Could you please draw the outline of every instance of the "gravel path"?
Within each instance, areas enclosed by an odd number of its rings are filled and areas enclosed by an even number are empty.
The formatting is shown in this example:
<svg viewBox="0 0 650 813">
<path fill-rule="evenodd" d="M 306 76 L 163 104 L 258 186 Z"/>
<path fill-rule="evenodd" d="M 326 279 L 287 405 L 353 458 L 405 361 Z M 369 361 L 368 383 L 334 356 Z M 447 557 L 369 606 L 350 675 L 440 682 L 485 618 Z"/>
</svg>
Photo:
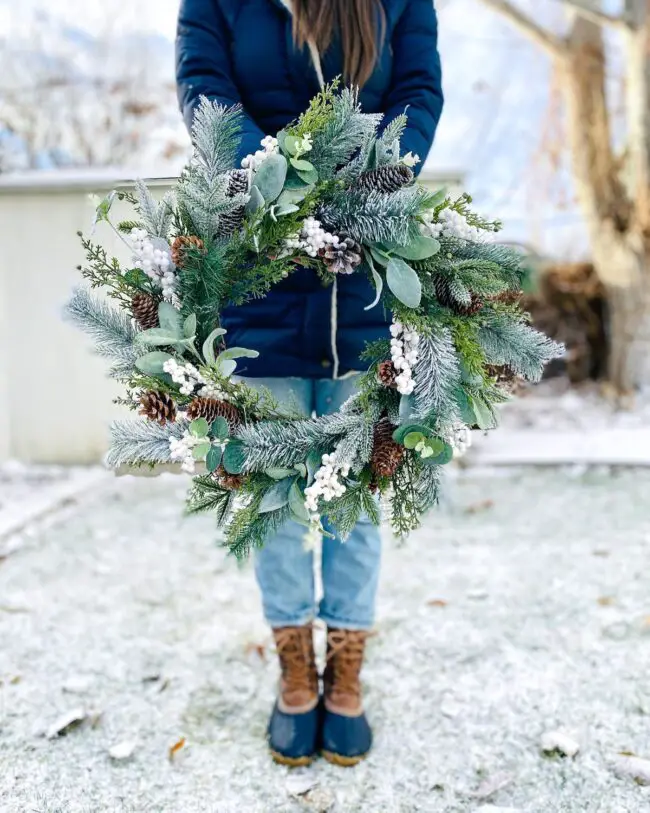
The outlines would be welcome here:
<svg viewBox="0 0 650 813">
<path fill-rule="evenodd" d="M 249 567 L 240 568 L 215 545 L 210 518 L 180 520 L 181 479 L 118 480 L 47 527 L 32 528 L 0 565 L 0 812 L 43 813 L 158 811 L 165 813 L 249 813 L 319 811 L 360 813 L 514 811 L 529 813 L 640 813 L 650 809 L 650 789 L 615 774 L 614 763 L 620 751 L 650 757 L 650 598 L 648 589 L 650 521 L 648 472 L 591 472 L 576 478 L 568 472 L 532 471 L 495 474 L 471 472 L 455 484 L 451 503 L 401 550 L 387 540 L 379 622 L 366 669 L 367 703 L 378 741 L 370 760 L 349 772 L 319 762 L 309 771 L 291 773 L 270 763 L 265 750 L 264 730 L 277 673 Z M 541 735 L 562 726 L 582 747 L 574 759 L 540 754 Z M 63 714 L 83 709 L 87 720 L 65 735 L 50 740 L 42 734 Z M 109 748 L 131 742 L 135 747 L 129 759 L 111 759 Z"/>
</svg>

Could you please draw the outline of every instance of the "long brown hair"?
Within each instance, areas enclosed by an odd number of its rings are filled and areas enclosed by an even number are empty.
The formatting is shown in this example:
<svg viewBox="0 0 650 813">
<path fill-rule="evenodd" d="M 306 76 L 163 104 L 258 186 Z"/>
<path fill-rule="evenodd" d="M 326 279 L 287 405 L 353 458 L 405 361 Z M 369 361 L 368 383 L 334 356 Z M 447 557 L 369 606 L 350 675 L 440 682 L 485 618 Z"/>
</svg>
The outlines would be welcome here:
<svg viewBox="0 0 650 813">
<path fill-rule="evenodd" d="M 294 37 L 298 46 L 303 47 L 311 38 L 320 53 L 326 52 L 336 33 L 340 35 L 344 58 L 343 73 L 346 81 L 361 86 L 368 80 L 376 65 L 383 36 L 385 17 L 383 7 L 380 0 L 293 0 L 294 16 Z"/>
</svg>

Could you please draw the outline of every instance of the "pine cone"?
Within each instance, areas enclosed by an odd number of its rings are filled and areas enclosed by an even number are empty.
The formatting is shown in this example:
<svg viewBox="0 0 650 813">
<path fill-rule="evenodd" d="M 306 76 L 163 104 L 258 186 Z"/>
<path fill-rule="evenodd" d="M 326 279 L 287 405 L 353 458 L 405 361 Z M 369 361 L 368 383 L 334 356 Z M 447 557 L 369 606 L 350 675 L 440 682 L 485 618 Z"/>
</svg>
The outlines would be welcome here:
<svg viewBox="0 0 650 813">
<path fill-rule="evenodd" d="M 135 320 L 144 331 L 158 326 L 158 310 L 159 300 L 149 294 L 138 292 L 132 296 L 132 313 Z"/>
<path fill-rule="evenodd" d="M 221 466 L 215 471 L 214 475 L 220 485 L 224 488 L 231 491 L 238 490 L 242 487 L 244 480 L 243 476 L 230 474 Z"/>
<path fill-rule="evenodd" d="M 140 399 L 141 408 L 139 413 L 150 420 L 158 423 L 163 426 L 168 422 L 174 422 L 176 418 L 176 408 L 173 400 L 168 394 L 158 391 L 151 391 L 142 395 Z"/>
<path fill-rule="evenodd" d="M 396 388 L 395 380 L 397 376 L 397 371 L 392 361 L 384 361 L 379 364 L 378 369 L 378 379 L 383 386 L 390 388 Z"/>
<path fill-rule="evenodd" d="M 386 165 L 364 173 L 360 176 L 356 184 L 356 188 L 365 191 L 377 191 L 383 193 L 392 193 L 413 182 L 414 176 L 413 171 L 408 167 L 402 164 L 395 165 Z"/>
<path fill-rule="evenodd" d="M 237 194 L 248 193 L 249 189 L 249 174 L 246 170 L 241 169 L 237 170 L 233 170 L 230 174 L 229 185 L 226 193 L 230 198 Z"/>
<path fill-rule="evenodd" d="M 219 215 L 218 232 L 219 236 L 229 236 L 237 232 L 241 229 L 245 215 L 245 207 L 240 207 L 230 212 Z"/>
<path fill-rule="evenodd" d="M 237 232 L 241 229 L 245 216 L 245 207 L 240 207 L 228 213 L 222 214 L 219 218 L 218 232 L 220 236 L 228 236 Z M 247 193 L 249 190 L 249 172 L 243 170 L 233 170 L 230 174 L 228 187 L 226 193 L 228 197 L 233 197 L 238 194 Z"/>
<path fill-rule="evenodd" d="M 396 428 L 385 418 L 377 423 L 374 428 L 373 449 L 370 464 L 372 472 L 376 477 L 392 477 L 401 463 L 406 453 L 404 447 L 394 441 L 391 435 Z"/>
<path fill-rule="evenodd" d="M 463 316 L 472 316 L 481 310 L 484 304 L 482 299 L 476 294 L 472 294 L 472 299 L 470 305 L 465 305 L 455 300 L 452 296 L 448 279 L 442 275 L 436 275 L 433 281 L 436 294 L 439 304 L 451 310 L 458 315 Z"/>
<path fill-rule="evenodd" d="M 222 417 L 228 422 L 231 433 L 242 423 L 240 411 L 233 405 L 225 401 L 209 398 L 204 398 L 200 397 L 194 399 L 189 406 L 187 412 L 187 417 L 191 421 L 201 418 L 205 418 L 210 425 L 219 417 Z"/>
<path fill-rule="evenodd" d="M 465 316 L 472 316 L 479 312 L 483 307 L 484 303 L 481 297 L 473 293 L 471 303 L 468 305 L 464 305 L 456 303 L 451 307 L 458 315 Z"/>
<path fill-rule="evenodd" d="M 189 236 L 179 235 L 174 240 L 171 247 L 171 257 L 174 264 L 178 267 L 182 267 L 185 259 L 186 250 L 193 248 L 203 252 L 204 246 L 203 240 L 196 236 Z"/>
<path fill-rule="evenodd" d="M 491 297 L 490 296 L 490 301 L 509 305 L 518 304 L 522 297 L 522 291 L 517 291 L 507 290 Z"/>
<path fill-rule="evenodd" d="M 351 238 L 341 235 L 337 244 L 330 244 L 319 251 L 319 255 L 330 272 L 335 273 L 352 274 L 357 266 L 361 263 L 362 258 L 361 251 L 361 246 Z"/>
</svg>

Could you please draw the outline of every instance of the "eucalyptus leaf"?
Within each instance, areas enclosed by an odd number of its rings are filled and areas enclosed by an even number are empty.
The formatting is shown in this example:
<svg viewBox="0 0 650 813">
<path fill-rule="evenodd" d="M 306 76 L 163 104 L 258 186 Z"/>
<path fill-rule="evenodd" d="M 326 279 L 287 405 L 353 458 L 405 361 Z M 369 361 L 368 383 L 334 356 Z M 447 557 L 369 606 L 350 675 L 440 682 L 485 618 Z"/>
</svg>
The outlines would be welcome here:
<svg viewBox="0 0 650 813">
<path fill-rule="evenodd" d="M 223 465 L 226 471 L 230 474 L 242 474 L 245 462 L 245 452 L 243 442 L 236 440 L 231 440 L 226 446 L 223 455 Z"/>
<path fill-rule="evenodd" d="M 314 169 L 310 171 L 304 171 L 296 170 L 298 176 L 305 184 L 310 185 L 317 183 L 319 178 L 317 170 Z"/>
<path fill-rule="evenodd" d="M 291 158 L 290 161 L 291 165 L 299 172 L 305 172 L 309 173 L 315 169 L 314 165 L 310 162 L 304 159 Z"/>
<path fill-rule="evenodd" d="M 219 360 L 246 358 L 259 358 L 259 351 L 249 349 L 240 347 L 233 347 L 225 350 L 218 356 Z"/>
<path fill-rule="evenodd" d="M 427 448 L 431 451 L 434 456 L 440 455 L 444 450 L 447 444 L 441 439 L 436 437 L 426 439 L 426 444 Z"/>
<path fill-rule="evenodd" d="M 371 253 L 365 249 L 364 251 L 365 258 L 371 272 L 375 286 L 376 294 L 375 298 L 372 303 L 364 307 L 364 310 L 367 311 L 375 307 L 380 301 L 383 288 L 383 279 L 376 269 L 374 265 Z"/>
<path fill-rule="evenodd" d="M 211 426 L 211 433 L 217 440 L 223 441 L 227 439 L 229 435 L 229 425 L 225 418 L 221 417 L 217 417 Z"/>
<path fill-rule="evenodd" d="M 459 409 L 459 416 L 464 424 L 471 426 L 475 424 L 476 418 L 470 397 L 462 387 L 458 387 L 455 391 L 455 399 Z"/>
<path fill-rule="evenodd" d="M 438 454 L 424 459 L 423 462 L 428 466 L 439 466 L 448 464 L 453 458 L 453 448 L 449 444 L 443 443 L 443 450 Z"/>
<path fill-rule="evenodd" d="M 376 262 L 383 267 L 387 266 L 391 258 L 382 250 L 375 246 L 370 246 L 369 249 L 371 255 L 375 262 Z"/>
<path fill-rule="evenodd" d="M 291 203 L 287 203 L 283 204 L 279 204 L 274 207 L 276 217 L 280 217 L 295 213 L 299 211 L 300 207 L 295 204 Z"/>
<path fill-rule="evenodd" d="M 197 318 L 196 314 L 190 314 L 185 320 L 183 327 L 183 334 L 186 339 L 194 338 L 196 334 L 197 324 Z"/>
<path fill-rule="evenodd" d="M 311 190 L 311 187 L 307 186 L 302 186 L 298 188 L 285 188 L 277 200 L 277 205 L 282 206 L 300 203 Z"/>
<path fill-rule="evenodd" d="M 415 423 L 407 423 L 399 426 L 393 433 L 392 437 L 394 441 L 403 445 L 405 438 L 408 434 L 415 433 L 419 434 L 423 437 L 428 438 L 431 433 L 427 427 L 423 425 Z"/>
<path fill-rule="evenodd" d="M 137 333 L 135 341 L 141 345 L 164 346 L 175 345 L 179 339 L 177 335 L 166 329 L 160 328 L 151 328 L 151 329 Z"/>
<path fill-rule="evenodd" d="M 424 435 L 420 432 L 416 431 L 412 431 L 404 436 L 403 443 L 404 447 L 411 450 L 416 448 L 419 443 L 425 439 Z"/>
<path fill-rule="evenodd" d="M 318 451 L 312 450 L 309 454 L 306 460 L 307 472 L 307 477 L 309 485 L 313 481 L 316 471 L 320 468 L 322 457 Z"/>
<path fill-rule="evenodd" d="M 289 503 L 289 494 L 294 481 L 288 478 L 277 482 L 269 488 L 269 489 L 264 495 L 260 503 L 259 512 L 261 514 L 282 509 Z"/>
<path fill-rule="evenodd" d="M 408 307 L 413 308 L 419 307 L 421 301 L 422 291 L 420 279 L 415 271 L 403 260 L 398 257 L 392 257 L 388 264 L 386 274 L 386 280 L 390 289 L 397 299 Z"/>
<path fill-rule="evenodd" d="M 192 448 L 192 455 L 196 461 L 205 459 L 211 448 L 211 444 L 207 441 L 198 444 Z"/>
<path fill-rule="evenodd" d="M 271 203 L 277 199 L 281 193 L 283 189 L 287 173 L 287 160 L 281 153 L 273 153 L 266 158 L 255 173 L 254 178 L 254 184 L 261 194 L 264 200 L 267 204 Z"/>
<path fill-rule="evenodd" d="M 162 351 L 154 351 L 138 358 L 135 363 L 138 370 L 146 375 L 156 376 L 160 376 L 164 374 L 163 367 L 165 363 L 173 358 L 170 354 Z"/>
<path fill-rule="evenodd" d="M 217 470 L 221 464 L 223 454 L 223 450 L 218 446 L 211 446 L 211 447 L 206 456 L 206 469 L 211 473 Z"/>
<path fill-rule="evenodd" d="M 302 463 L 298 463 L 295 468 L 301 478 L 305 479 L 308 475 L 308 473 L 306 465 Z"/>
<path fill-rule="evenodd" d="M 237 366 L 236 361 L 229 359 L 222 359 L 220 354 L 216 361 L 216 366 L 219 372 L 223 377 L 227 378 L 231 376 L 235 371 Z"/>
<path fill-rule="evenodd" d="M 305 496 L 298 482 L 296 480 L 291 487 L 289 494 L 289 506 L 293 515 L 305 522 L 309 522 L 309 513 L 305 506 Z"/>
<path fill-rule="evenodd" d="M 289 136 L 288 132 L 283 129 L 277 133 L 278 146 L 282 151 L 286 151 L 286 140 Z"/>
<path fill-rule="evenodd" d="M 209 431 L 209 425 L 206 419 L 201 417 L 201 418 L 196 419 L 190 423 L 189 431 L 194 437 L 199 438 L 203 438 L 207 436 Z"/>
<path fill-rule="evenodd" d="M 280 144 L 281 148 L 286 152 L 293 156 L 296 154 L 299 141 L 299 139 L 292 135 L 286 135 L 284 140 L 284 144 Z"/>
<path fill-rule="evenodd" d="M 406 246 L 394 244 L 389 244 L 389 248 L 392 253 L 408 260 L 416 261 L 427 259 L 439 253 L 440 249 L 440 245 L 439 241 L 432 237 L 428 237 L 424 235 L 419 235 Z"/>
<path fill-rule="evenodd" d="M 485 430 L 496 428 L 496 420 L 494 414 L 487 404 L 478 398 L 473 398 L 472 401 L 473 410 L 475 415 L 476 423 L 480 429 Z"/>
<path fill-rule="evenodd" d="M 263 196 L 257 186 L 253 185 L 250 191 L 250 198 L 245 208 L 247 213 L 252 214 L 265 206 L 265 201 Z"/>
<path fill-rule="evenodd" d="M 203 344 L 203 356 L 206 362 L 209 366 L 213 366 L 216 362 L 216 358 L 214 350 L 214 343 L 217 338 L 226 334 L 226 330 L 222 328 L 217 328 L 212 331 Z"/>
<path fill-rule="evenodd" d="M 296 472 L 293 468 L 272 467 L 264 471 L 264 475 L 265 474 L 275 480 L 282 480 L 288 477 L 295 476 Z"/>
<path fill-rule="evenodd" d="M 180 338 L 182 334 L 181 325 L 181 313 L 170 303 L 165 301 L 161 301 L 158 307 L 158 316 L 160 328 L 164 329 Z"/>
<path fill-rule="evenodd" d="M 400 424 L 406 423 L 411 419 L 415 409 L 415 400 L 413 394 L 401 395 L 399 410 Z"/>
</svg>

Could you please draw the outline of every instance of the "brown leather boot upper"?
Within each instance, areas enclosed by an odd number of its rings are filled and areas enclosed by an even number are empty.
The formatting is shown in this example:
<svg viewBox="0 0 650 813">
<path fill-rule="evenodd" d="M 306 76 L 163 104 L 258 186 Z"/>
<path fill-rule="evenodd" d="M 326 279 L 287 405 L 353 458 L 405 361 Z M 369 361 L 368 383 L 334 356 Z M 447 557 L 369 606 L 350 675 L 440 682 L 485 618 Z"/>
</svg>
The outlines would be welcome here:
<svg viewBox="0 0 650 813">
<path fill-rule="evenodd" d="M 326 708 L 333 713 L 352 717 L 360 715 L 363 711 L 360 675 L 363 663 L 365 643 L 369 633 L 364 631 L 329 628 L 327 640 L 327 660 L 324 676 L 324 691 Z"/>
<path fill-rule="evenodd" d="M 283 712 L 296 714 L 308 712 L 317 705 L 319 696 L 318 675 L 315 660 L 312 631 L 312 624 L 303 626 L 277 628 L 273 630 L 281 671 L 279 706 Z"/>
</svg>

